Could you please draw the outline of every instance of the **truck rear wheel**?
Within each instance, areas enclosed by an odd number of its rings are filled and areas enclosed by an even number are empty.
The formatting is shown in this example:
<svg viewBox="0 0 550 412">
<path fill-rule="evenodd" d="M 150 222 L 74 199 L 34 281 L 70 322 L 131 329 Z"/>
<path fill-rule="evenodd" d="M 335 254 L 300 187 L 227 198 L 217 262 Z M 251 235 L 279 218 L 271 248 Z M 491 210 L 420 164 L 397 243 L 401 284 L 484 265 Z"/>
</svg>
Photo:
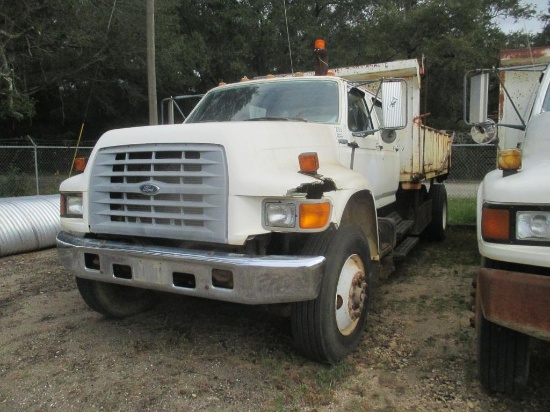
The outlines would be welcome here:
<svg viewBox="0 0 550 412">
<path fill-rule="evenodd" d="M 447 195 L 445 186 L 441 184 L 432 184 L 428 196 L 432 201 L 432 212 L 430 224 L 426 227 L 425 232 L 426 237 L 431 240 L 440 241 L 444 240 L 446 236 L 448 207 L 447 200 Z"/>
<path fill-rule="evenodd" d="M 158 295 L 152 291 L 133 287 L 90 280 L 77 277 L 76 281 L 78 289 L 83 299 L 90 308 L 109 318 L 122 318 L 134 315 L 152 309 L 158 301 Z"/>
<path fill-rule="evenodd" d="M 326 256 L 326 265 L 320 293 L 315 300 L 293 303 L 291 319 L 293 335 L 297 346 L 306 356 L 313 360 L 334 364 L 354 350 L 358 343 L 367 318 L 373 278 L 369 263 L 370 256 L 367 242 L 362 231 L 357 226 L 347 225 L 337 230 L 331 229 L 313 236 L 307 241 L 302 252 L 303 255 Z"/>
<path fill-rule="evenodd" d="M 518 395 L 525 386 L 527 382 L 529 371 L 529 337 L 526 335 L 489 321 L 484 317 L 479 307 L 477 320 L 478 324 L 477 331 L 477 356 L 479 377 L 482 385 L 490 391 L 501 392 L 511 395 Z"/>
</svg>

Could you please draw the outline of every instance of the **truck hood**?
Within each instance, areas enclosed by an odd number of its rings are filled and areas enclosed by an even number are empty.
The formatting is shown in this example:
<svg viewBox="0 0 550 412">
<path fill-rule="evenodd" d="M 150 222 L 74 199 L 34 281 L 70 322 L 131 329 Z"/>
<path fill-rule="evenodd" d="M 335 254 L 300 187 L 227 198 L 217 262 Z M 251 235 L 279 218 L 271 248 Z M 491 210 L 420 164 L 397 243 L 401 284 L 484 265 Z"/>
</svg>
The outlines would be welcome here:
<svg viewBox="0 0 550 412">
<path fill-rule="evenodd" d="M 495 170 L 486 175 L 484 180 L 482 190 L 482 200 L 498 203 L 515 204 L 543 204 L 548 205 L 550 202 L 550 159 L 545 159 L 537 154 L 534 156 L 526 156 L 523 160 L 522 169 L 516 174 L 504 177 L 502 170 Z M 547 151 L 545 157 L 549 156 Z"/>
<path fill-rule="evenodd" d="M 350 179 L 350 170 L 341 165 L 336 157 L 338 145 L 335 132 L 335 125 L 308 123 L 289 121 L 252 121 L 247 122 L 205 123 L 151 126 L 112 130 L 104 134 L 98 142 L 90 158 L 90 164 L 94 161 L 96 153 L 103 148 L 117 146 L 151 144 L 201 143 L 221 145 L 225 148 L 229 177 L 229 195 L 264 196 L 284 196 L 291 190 L 308 183 L 320 183 L 319 179 L 299 173 L 298 155 L 304 152 L 317 152 L 320 164 L 319 174 L 332 179 L 340 190 L 354 184 Z"/>
</svg>

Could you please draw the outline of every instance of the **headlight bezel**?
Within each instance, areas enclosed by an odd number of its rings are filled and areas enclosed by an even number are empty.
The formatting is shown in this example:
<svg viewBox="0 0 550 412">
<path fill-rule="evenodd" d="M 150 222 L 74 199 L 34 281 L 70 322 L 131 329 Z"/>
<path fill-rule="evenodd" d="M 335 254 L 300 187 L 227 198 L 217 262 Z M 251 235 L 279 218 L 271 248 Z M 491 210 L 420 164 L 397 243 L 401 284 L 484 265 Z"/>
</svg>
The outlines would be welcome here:
<svg viewBox="0 0 550 412">
<path fill-rule="evenodd" d="M 496 204 L 485 202 L 482 207 L 481 226 L 481 235 L 484 242 L 492 243 L 511 244 L 545 246 L 550 246 L 550 206 L 522 205 Z M 520 233 L 526 228 L 519 226 L 525 224 L 522 220 L 522 216 L 540 216 L 545 216 L 549 226 L 548 231 L 549 237 L 526 237 Z M 487 234 L 487 217 L 495 216 L 499 215 L 502 219 L 507 220 L 507 236 L 491 236 L 491 233 Z"/>
<path fill-rule="evenodd" d="M 65 218 L 83 218 L 83 196 L 82 192 L 64 192 L 60 194 L 60 217 Z"/>
<path fill-rule="evenodd" d="M 262 226 L 265 230 L 284 232 L 317 232 L 325 230 L 330 225 L 333 209 L 332 202 L 328 199 L 324 198 L 320 199 L 292 198 L 267 198 L 262 201 Z M 268 215 L 269 209 L 276 211 L 279 207 L 279 210 L 284 209 L 293 214 L 292 218 L 287 219 L 288 224 L 284 225 L 274 225 L 272 220 L 270 220 Z M 317 219 L 304 219 L 303 213 L 321 213 L 323 216 Z M 314 227 L 302 227 L 302 224 L 310 224 Z M 314 208 L 304 208 L 303 205 L 309 205 Z M 320 205 L 321 208 L 315 209 L 315 205 Z"/>
</svg>

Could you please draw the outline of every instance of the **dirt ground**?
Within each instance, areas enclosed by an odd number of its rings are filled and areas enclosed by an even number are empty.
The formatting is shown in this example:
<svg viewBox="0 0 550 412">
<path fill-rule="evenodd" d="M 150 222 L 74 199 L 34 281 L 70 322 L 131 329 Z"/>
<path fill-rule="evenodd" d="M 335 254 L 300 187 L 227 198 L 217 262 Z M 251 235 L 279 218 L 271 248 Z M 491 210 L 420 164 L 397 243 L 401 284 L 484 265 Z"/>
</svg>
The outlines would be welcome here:
<svg viewBox="0 0 550 412">
<path fill-rule="evenodd" d="M 485 393 L 476 381 L 475 332 L 469 325 L 470 282 L 479 263 L 474 229 L 451 227 L 448 239 L 442 243 L 421 243 L 410 257 L 387 279 L 381 280 L 362 342 L 354 354 L 335 368 L 308 361 L 294 350 L 287 319 L 252 307 L 167 295 L 155 310 L 121 321 L 109 321 L 87 308 L 78 293 L 72 275 L 58 265 L 55 249 L 0 258 L 0 411 L 303 411 L 550 411 L 550 349 L 547 343 L 535 341 L 529 386 L 521 400 Z"/>
</svg>

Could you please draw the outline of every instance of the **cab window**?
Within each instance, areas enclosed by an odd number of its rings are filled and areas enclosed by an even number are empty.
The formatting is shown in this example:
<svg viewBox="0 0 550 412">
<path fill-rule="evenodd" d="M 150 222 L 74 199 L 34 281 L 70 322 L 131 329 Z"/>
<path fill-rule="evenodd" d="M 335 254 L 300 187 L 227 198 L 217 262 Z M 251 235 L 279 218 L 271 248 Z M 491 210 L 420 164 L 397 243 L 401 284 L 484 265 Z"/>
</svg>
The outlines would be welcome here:
<svg viewBox="0 0 550 412">
<path fill-rule="evenodd" d="M 357 88 L 353 88 L 348 93 L 348 127 L 350 131 L 355 132 L 367 131 L 373 129 L 372 123 L 364 98 L 364 93 Z"/>
</svg>

